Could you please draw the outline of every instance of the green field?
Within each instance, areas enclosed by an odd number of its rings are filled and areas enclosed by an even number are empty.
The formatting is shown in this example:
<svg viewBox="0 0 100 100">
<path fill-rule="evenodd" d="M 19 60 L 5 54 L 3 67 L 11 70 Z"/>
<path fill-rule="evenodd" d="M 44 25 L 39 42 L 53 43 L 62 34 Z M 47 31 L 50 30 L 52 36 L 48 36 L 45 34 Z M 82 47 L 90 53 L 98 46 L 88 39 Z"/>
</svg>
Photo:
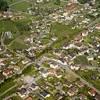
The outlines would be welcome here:
<svg viewBox="0 0 100 100">
<path fill-rule="evenodd" d="M 98 79 L 100 74 L 99 73 L 98 71 L 94 70 L 88 70 L 86 71 L 78 71 L 78 74 L 90 83 L 92 83 L 96 88 L 100 90 L 100 79 Z"/>
<path fill-rule="evenodd" d="M 1 20 L 0 23 L 0 33 L 3 32 L 11 31 L 13 34 L 13 36 L 15 32 L 16 35 L 20 35 L 20 33 L 24 31 L 24 32 L 27 31 L 29 31 L 25 29 L 29 26 L 27 26 L 28 22 L 30 22 L 30 19 L 23 19 L 18 21 L 16 20 L 17 21 L 12 21 L 8 19 L 9 20 Z M 15 37 L 16 37 L 16 36 L 15 35 Z"/>
<path fill-rule="evenodd" d="M 62 46 L 65 42 L 70 42 L 75 36 L 79 34 L 79 32 L 83 29 L 78 29 L 78 28 L 74 30 L 73 31 L 72 26 L 68 25 L 65 25 L 61 23 L 54 23 L 53 25 L 52 23 L 51 33 L 54 33 L 55 36 L 59 38 L 57 39 L 59 39 L 57 43 L 55 43 L 54 47 L 58 47 L 57 48 Z"/>
<path fill-rule="evenodd" d="M 3 32 L 9 31 L 14 32 L 18 32 L 18 31 L 17 27 L 16 27 L 14 22 L 9 20 L 1 20 L 0 23 L 0 33 Z"/>
<path fill-rule="evenodd" d="M 17 49 L 17 46 L 19 50 L 20 48 L 24 48 L 28 47 L 24 44 L 23 40 L 25 39 L 23 37 L 27 36 L 28 34 L 29 36 L 30 31 L 29 33 L 30 29 L 29 31 L 29 26 L 27 24 L 31 22 L 30 18 L 28 19 L 27 20 L 27 16 L 26 18 L 19 20 L 12 21 L 10 20 L 1 20 L 0 23 L 0 35 L 1 37 L 1 33 L 4 32 L 11 32 L 13 37 L 12 39 L 8 39 L 7 37 L 5 38 L 4 43 L 8 45 L 10 42 L 11 44 L 10 43 L 11 47 L 9 48 L 16 49 Z"/>
<path fill-rule="evenodd" d="M 38 75 L 38 72 L 33 65 L 29 66 L 23 71 L 24 76 L 25 75 L 33 75 L 31 76 L 35 75 Z"/>
<path fill-rule="evenodd" d="M 89 63 L 85 55 L 80 55 L 82 56 L 77 56 L 74 60 L 74 64 L 79 64 L 84 65 L 88 65 Z"/>
<path fill-rule="evenodd" d="M 10 79 L 6 80 L 3 84 L 0 85 L 0 94 L 4 93 L 4 92 L 10 88 L 15 85 L 15 82 Z"/>
<path fill-rule="evenodd" d="M 22 2 L 21 2 L 17 4 L 13 5 L 10 7 L 12 10 L 19 11 L 27 11 L 28 8 L 31 7 L 31 2 L 24 1 Z"/>
<path fill-rule="evenodd" d="M 22 100 L 22 98 L 18 96 L 14 96 L 10 99 L 15 100 Z"/>
<path fill-rule="evenodd" d="M 17 49 L 26 49 L 28 46 L 23 43 L 20 42 L 22 41 L 14 41 L 8 46 L 10 50 L 11 48 L 12 50 Z"/>
<path fill-rule="evenodd" d="M 75 35 L 77 35 L 80 31 L 82 29 L 75 28 L 77 29 L 72 29 L 72 26 L 68 25 L 65 25 L 61 23 L 56 23 L 52 24 L 51 32 L 54 33 L 55 33 L 56 36 L 60 38 L 67 37 L 70 39 Z"/>
</svg>

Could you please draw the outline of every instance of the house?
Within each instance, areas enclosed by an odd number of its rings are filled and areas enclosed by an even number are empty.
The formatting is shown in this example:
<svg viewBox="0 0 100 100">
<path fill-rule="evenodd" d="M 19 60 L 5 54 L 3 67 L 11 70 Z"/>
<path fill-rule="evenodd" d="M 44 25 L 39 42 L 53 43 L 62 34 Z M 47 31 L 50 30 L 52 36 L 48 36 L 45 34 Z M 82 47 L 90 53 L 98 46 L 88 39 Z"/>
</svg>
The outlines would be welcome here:
<svg viewBox="0 0 100 100">
<path fill-rule="evenodd" d="M 56 69 L 48 69 L 48 75 L 51 76 L 57 76 Z"/>
<path fill-rule="evenodd" d="M 58 100 L 63 100 L 64 95 L 58 92 L 55 94 L 55 96 L 57 99 Z"/>
<path fill-rule="evenodd" d="M 24 65 L 28 63 L 29 62 L 26 58 L 25 60 L 22 60 L 22 64 Z"/>
<path fill-rule="evenodd" d="M 25 98 L 28 97 L 27 90 L 27 89 L 23 87 L 19 89 L 17 93 L 18 93 L 18 94 L 21 98 Z"/>
<path fill-rule="evenodd" d="M 0 11 L 0 17 L 2 17 L 2 13 Z"/>
<path fill-rule="evenodd" d="M 57 78 L 61 78 L 62 77 L 62 73 L 61 69 L 57 70 L 56 71 L 56 76 Z"/>
<path fill-rule="evenodd" d="M 90 89 L 88 92 L 89 95 L 94 96 L 96 95 L 96 91 L 94 89 Z"/>
<path fill-rule="evenodd" d="M 35 64 L 36 69 L 40 69 L 41 67 L 39 64 Z"/>
<path fill-rule="evenodd" d="M 50 97 L 50 95 L 47 91 L 43 91 L 39 93 L 41 94 L 40 95 L 44 98 Z"/>
<path fill-rule="evenodd" d="M 66 47 L 63 47 L 63 49 L 69 49 L 74 48 L 81 49 L 73 43 L 74 44 L 70 44 Z"/>
<path fill-rule="evenodd" d="M 65 85 L 69 88 L 71 88 L 73 86 L 72 83 L 66 80 L 65 81 Z"/>
<path fill-rule="evenodd" d="M 76 0 L 68 0 L 72 3 L 78 3 L 78 1 Z"/>
<path fill-rule="evenodd" d="M 45 78 L 49 75 L 48 71 L 44 69 L 45 70 L 42 70 L 40 71 L 41 75 Z"/>
<path fill-rule="evenodd" d="M 9 68 L 7 68 L 3 70 L 3 75 L 8 78 L 9 77 L 13 75 L 13 69 Z"/>
<path fill-rule="evenodd" d="M 29 96 L 24 100 L 32 100 L 34 99 L 30 96 Z"/>
<path fill-rule="evenodd" d="M 71 12 L 73 12 L 78 9 L 78 7 L 76 3 L 70 2 L 69 2 L 65 9 L 66 13 L 67 11 L 69 15 Z"/>
<path fill-rule="evenodd" d="M 51 39 L 52 41 L 56 41 L 57 39 L 57 37 L 52 37 Z"/>
<path fill-rule="evenodd" d="M 32 83 L 30 87 L 32 90 L 33 92 L 33 90 L 37 90 L 38 88 L 38 86 L 34 83 Z"/>
<path fill-rule="evenodd" d="M 13 16 L 12 12 L 8 11 L 3 13 L 3 18 L 12 18 Z"/>
<path fill-rule="evenodd" d="M 58 64 L 50 63 L 50 67 L 55 69 L 59 67 Z"/>
<path fill-rule="evenodd" d="M 79 94 L 79 100 L 87 100 L 87 96 L 86 96 L 83 94 Z"/>
<path fill-rule="evenodd" d="M 4 63 L 4 59 L 0 59 L 0 66 L 4 66 L 5 64 Z"/>
<path fill-rule="evenodd" d="M 0 75 L 0 83 L 4 82 L 5 76 L 1 74 Z"/>
<path fill-rule="evenodd" d="M 63 45 L 63 49 L 67 49 L 68 48 L 68 44 L 67 43 Z"/>
<path fill-rule="evenodd" d="M 12 32 L 11 31 L 7 31 L 6 33 L 5 31 L 5 35 L 8 39 L 12 39 L 13 37 Z"/>
<path fill-rule="evenodd" d="M 83 38 L 81 34 L 80 34 L 74 39 L 74 43 L 81 42 L 82 42 Z"/>
<path fill-rule="evenodd" d="M 35 2 L 39 3 L 43 2 L 43 0 L 38 0 Z"/>
<path fill-rule="evenodd" d="M 75 84 L 80 88 L 84 87 L 85 84 L 83 82 L 79 81 L 78 80 Z"/>
<path fill-rule="evenodd" d="M 65 59 L 63 58 L 59 58 L 58 62 L 64 65 L 67 65 L 67 63 Z"/>
<path fill-rule="evenodd" d="M 95 100 L 100 100 L 100 94 L 96 94 L 95 96 Z"/>
<path fill-rule="evenodd" d="M 100 24 L 97 24 L 95 28 L 98 30 L 100 30 Z"/>
<path fill-rule="evenodd" d="M 53 54 L 57 56 L 61 56 L 61 52 L 59 50 L 55 50 L 54 52 L 53 50 Z"/>
<path fill-rule="evenodd" d="M 78 66 L 72 65 L 69 67 L 73 70 L 77 70 L 76 71 L 80 69 L 81 68 L 77 65 Z"/>
<path fill-rule="evenodd" d="M 69 96 L 73 96 L 77 94 L 78 90 L 78 88 L 74 86 L 70 88 L 67 92 L 67 93 Z"/>
<path fill-rule="evenodd" d="M 81 33 L 83 37 L 86 37 L 88 35 L 88 31 L 85 31 Z"/>
<path fill-rule="evenodd" d="M 93 56 L 89 56 L 87 57 L 88 61 L 93 61 L 94 59 L 94 57 Z"/>
</svg>

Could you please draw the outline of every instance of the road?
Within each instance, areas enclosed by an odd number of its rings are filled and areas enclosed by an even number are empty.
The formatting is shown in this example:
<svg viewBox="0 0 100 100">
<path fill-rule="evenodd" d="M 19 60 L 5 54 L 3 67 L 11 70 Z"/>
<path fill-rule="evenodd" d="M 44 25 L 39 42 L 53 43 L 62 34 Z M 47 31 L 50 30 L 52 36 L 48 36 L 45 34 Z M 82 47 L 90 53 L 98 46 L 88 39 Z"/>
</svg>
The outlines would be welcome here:
<svg viewBox="0 0 100 100">
<path fill-rule="evenodd" d="M 17 87 L 18 84 L 16 84 L 10 88 L 1 94 L 0 93 L 0 98 L 2 96 L 14 88 Z M 35 62 L 31 62 L 27 64 L 22 70 L 22 71 L 30 65 L 34 63 Z"/>
<path fill-rule="evenodd" d="M 90 83 L 85 80 L 80 76 L 73 71 L 69 68 L 71 66 L 65 65 L 61 63 L 55 59 L 51 59 L 46 57 L 42 59 L 45 59 L 42 61 L 45 61 L 50 60 L 51 62 L 51 60 L 55 62 L 60 66 L 65 69 L 65 70 L 71 72 L 69 73 L 73 73 L 71 74 L 78 78 L 85 84 L 89 87 L 93 89 L 99 94 L 100 94 L 100 91 L 97 89 Z"/>
<path fill-rule="evenodd" d="M 6 93 L 10 91 L 14 88 L 17 87 L 17 84 L 16 84 L 10 88 L 1 94 L 0 93 L 0 97 L 1 97 L 6 94 Z"/>
<path fill-rule="evenodd" d="M 68 71 L 68 70 L 74 75 L 77 77 L 84 83 L 89 87 L 95 89 L 98 94 L 100 94 L 100 91 L 93 86 L 93 85 L 89 83 L 77 74 L 73 71 L 66 65 L 63 65 L 63 64 L 56 61 L 58 64 Z M 1 94 L 0 97 L 8 92 L 12 89 L 16 87 L 18 85 L 15 85 L 13 86 Z M 86 27 L 88 28 L 92 26 L 94 25 L 92 24 L 94 24 L 100 20 L 100 18 L 97 19 L 91 23 L 87 26 Z M 27 1 L 28 0 L 21 0 L 19 1 L 14 3 L 10 5 L 10 7 L 14 5 L 18 4 L 22 2 Z M 29 65 L 33 64 L 35 62 L 31 62 L 27 64 L 22 70 L 26 69 Z M 1 44 L 4 46 L 5 46 L 3 40 L 3 36 L 2 34 L 1 40 Z M 37 61 L 36 59 L 36 63 L 39 63 Z M 5 50 L 6 50 L 6 49 L 5 48 Z M 47 60 L 47 59 L 46 58 L 46 60 Z M 51 60 L 51 59 L 50 58 L 50 60 Z M 55 61 L 55 60 L 54 59 L 54 61 Z"/>
</svg>

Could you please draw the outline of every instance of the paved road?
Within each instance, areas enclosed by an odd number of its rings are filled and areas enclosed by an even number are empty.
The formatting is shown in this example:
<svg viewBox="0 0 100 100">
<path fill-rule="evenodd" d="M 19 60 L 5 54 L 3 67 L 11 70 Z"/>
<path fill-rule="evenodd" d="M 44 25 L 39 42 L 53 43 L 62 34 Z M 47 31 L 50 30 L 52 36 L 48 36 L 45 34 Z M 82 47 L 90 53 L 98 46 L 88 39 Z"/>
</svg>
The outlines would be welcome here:
<svg viewBox="0 0 100 100">
<path fill-rule="evenodd" d="M 85 83 L 85 84 L 91 88 L 95 89 L 97 93 L 99 93 L 100 95 L 100 91 L 93 86 L 93 85 L 89 83 L 78 75 L 69 68 L 69 67 L 62 64 L 58 62 L 56 63 L 60 64 L 63 68 L 66 68 L 67 72 L 69 70 L 72 74 L 79 78 L 80 78 L 81 81 Z M 1 96 L 5 94 L 18 85 L 15 85 L 13 86 L 4 92 L 4 93 L 0 95 Z M 87 28 L 94 24 L 100 20 L 100 18 L 98 19 L 97 19 L 88 25 Z M 15 5 L 24 1 L 25 1 L 27 0 L 23 0 L 16 2 L 10 5 L 11 6 Z M 29 63 L 25 66 L 23 70 L 29 66 L 30 65 L 34 63 L 32 62 Z M 2 45 L 4 45 L 3 40 L 1 38 Z"/>
<path fill-rule="evenodd" d="M 85 80 L 80 76 L 70 69 L 68 65 L 65 65 L 61 63 L 55 59 L 52 59 L 53 61 L 57 62 L 57 64 L 65 69 L 67 70 L 65 71 L 68 71 L 72 73 L 72 74 L 78 78 L 89 87 L 93 89 L 99 94 L 100 94 L 100 91 L 97 89 L 90 83 Z M 46 57 L 45 56 L 44 61 L 47 60 L 52 60 L 49 58 Z"/>
<path fill-rule="evenodd" d="M 10 88 L 1 94 L 0 93 L 0 97 L 1 97 L 6 94 L 6 93 L 10 91 L 14 88 L 17 87 L 17 84 L 16 84 Z"/>
</svg>

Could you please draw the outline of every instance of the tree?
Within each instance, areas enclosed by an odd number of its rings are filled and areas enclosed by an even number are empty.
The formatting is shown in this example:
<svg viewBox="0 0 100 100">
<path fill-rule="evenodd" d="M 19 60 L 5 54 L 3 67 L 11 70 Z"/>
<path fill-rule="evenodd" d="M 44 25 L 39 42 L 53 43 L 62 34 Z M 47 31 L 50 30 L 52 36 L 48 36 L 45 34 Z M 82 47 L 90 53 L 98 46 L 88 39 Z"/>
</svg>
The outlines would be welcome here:
<svg viewBox="0 0 100 100">
<path fill-rule="evenodd" d="M 61 1 L 59 0 L 54 0 L 54 4 L 59 5 L 60 5 Z"/>
<path fill-rule="evenodd" d="M 95 0 L 96 6 L 98 8 L 100 8 L 100 0 Z"/>
<path fill-rule="evenodd" d="M 8 3 L 4 0 L 0 0 L 0 11 L 8 11 L 6 10 L 10 7 L 8 7 Z"/>
</svg>

